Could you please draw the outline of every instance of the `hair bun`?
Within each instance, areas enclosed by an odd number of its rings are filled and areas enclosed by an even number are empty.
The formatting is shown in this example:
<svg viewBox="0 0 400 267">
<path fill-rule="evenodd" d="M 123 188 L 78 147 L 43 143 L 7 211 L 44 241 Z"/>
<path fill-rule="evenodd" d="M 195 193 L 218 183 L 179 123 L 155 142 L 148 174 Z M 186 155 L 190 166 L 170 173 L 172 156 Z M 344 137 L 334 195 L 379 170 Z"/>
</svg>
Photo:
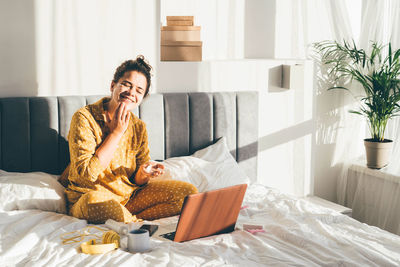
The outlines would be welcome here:
<svg viewBox="0 0 400 267">
<path fill-rule="evenodd" d="M 138 55 L 136 59 L 136 60 L 138 63 L 139 64 L 146 68 L 147 71 L 150 72 L 151 72 L 152 68 L 148 62 L 146 60 L 143 55 Z"/>
</svg>

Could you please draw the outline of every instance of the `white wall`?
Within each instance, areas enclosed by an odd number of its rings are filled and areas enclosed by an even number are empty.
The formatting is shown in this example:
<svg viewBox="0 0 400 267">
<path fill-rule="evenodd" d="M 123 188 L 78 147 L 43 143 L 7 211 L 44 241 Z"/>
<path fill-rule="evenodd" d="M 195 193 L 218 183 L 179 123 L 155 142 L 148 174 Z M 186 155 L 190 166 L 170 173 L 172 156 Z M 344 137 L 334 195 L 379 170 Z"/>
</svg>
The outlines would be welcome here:
<svg viewBox="0 0 400 267">
<path fill-rule="evenodd" d="M 259 92 L 259 147 L 258 170 L 258 182 L 279 189 L 284 192 L 303 196 L 313 192 L 314 147 L 315 133 L 314 116 L 313 61 L 304 60 L 242 59 L 244 60 L 226 60 L 195 62 L 160 62 L 157 76 L 158 80 L 159 92 L 175 92 L 198 91 L 202 92 L 225 91 L 245 91 L 250 90 Z M 281 75 L 280 68 L 282 64 L 294 64 L 299 63 L 306 66 L 300 84 L 296 84 L 289 90 L 280 87 Z"/>
<path fill-rule="evenodd" d="M 276 0 L 247 0 L 245 4 L 245 30 L 244 49 L 246 58 L 275 58 L 275 49 L 276 51 L 275 36 L 280 31 L 276 27 Z"/>
<path fill-rule="evenodd" d="M 36 62 L 35 49 L 35 26 L 34 5 L 32 1 L 24 1 L 2 0 L 0 3 L 0 96 L 33 96 L 38 94 L 38 88 Z"/>
</svg>

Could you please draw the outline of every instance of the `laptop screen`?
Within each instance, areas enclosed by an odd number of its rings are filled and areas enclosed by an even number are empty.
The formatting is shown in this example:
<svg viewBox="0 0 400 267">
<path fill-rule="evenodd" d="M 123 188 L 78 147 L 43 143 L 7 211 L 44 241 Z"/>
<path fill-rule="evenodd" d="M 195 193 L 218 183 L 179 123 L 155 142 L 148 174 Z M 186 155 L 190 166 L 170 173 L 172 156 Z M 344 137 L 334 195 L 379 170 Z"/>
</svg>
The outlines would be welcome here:
<svg viewBox="0 0 400 267">
<path fill-rule="evenodd" d="M 245 193 L 247 188 L 247 184 L 242 184 L 205 192 L 204 192 L 187 196 L 184 201 L 181 213 L 176 230 L 174 241 L 179 242 L 185 241 L 217 234 L 227 233 L 233 231 L 237 220 Z"/>
</svg>

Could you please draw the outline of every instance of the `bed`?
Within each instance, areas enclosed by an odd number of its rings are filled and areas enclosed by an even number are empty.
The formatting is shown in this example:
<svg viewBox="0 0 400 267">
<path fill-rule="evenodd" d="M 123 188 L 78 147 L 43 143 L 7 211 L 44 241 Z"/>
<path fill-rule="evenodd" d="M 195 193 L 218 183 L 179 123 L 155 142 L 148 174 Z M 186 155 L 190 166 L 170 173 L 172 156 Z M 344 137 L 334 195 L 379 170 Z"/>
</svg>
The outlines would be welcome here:
<svg viewBox="0 0 400 267">
<path fill-rule="evenodd" d="M 87 222 L 65 215 L 61 205 L 56 208 L 51 203 L 62 203 L 60 199 L 54 200 L 44 197 L 12 203 L 10 188 L 3 185 L 12 183 L 14 177 L 18 188 L 45 173 L 52 177 L 49 182 L 31 183 L 34 190 L 48 189 L 68 164 L 68 145 L 66 139 L 72 114 L 80 107 L 98 100 L 100 96 L 26 97 L 0 99 L 0 187 L 1 202 L 9 201 L 10 206 L 0 208 L 0 266 L 7 266 L 168 266 L 266 266 L 400 266 L 400 237 L 375 227 L 363 224 L 347 216 L 297 198 L 289 196 L 257 183 L 257 163 L 258 143 L 258 94 L 254 92 L 223 92 L 197 93 L 176 93 L 152 94 L 135 112 L 147 125 L 152 159 L 161 160 L 184 157 L 208 148 L 224 136 L 228 152 L 248 178 L 249 185 L 237 223 L 237 230 L 231 233 L 178 243 L 153 239 L 151 251 L 146 253 L 130 253 L 120 249 L 100 255 L 88 255 L 79 252 L 79 243 L 63 245 L 60 238 L 62 234 L 88 226 Z M 263 225 L 263 231 L 251 233 L 242 229 L 243 224 Z M 161 225 L 166 225 L 177 220 L 176 216 L 156 221 Z M 36 202 L 45 209 L 31 207 Z"/>
</svg>

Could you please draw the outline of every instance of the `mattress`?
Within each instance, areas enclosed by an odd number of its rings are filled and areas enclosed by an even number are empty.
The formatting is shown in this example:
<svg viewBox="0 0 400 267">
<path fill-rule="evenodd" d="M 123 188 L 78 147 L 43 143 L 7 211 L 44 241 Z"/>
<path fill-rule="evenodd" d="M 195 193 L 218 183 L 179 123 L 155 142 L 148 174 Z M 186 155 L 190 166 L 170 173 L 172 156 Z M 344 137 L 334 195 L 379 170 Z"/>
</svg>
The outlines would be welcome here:
<svg viewBox="0 0 400 267">
<path fill-rule="evenodd" d="M 259 184 L 254 184 L 248 187 L 235 231 L 231 233 L 208 237 L 181 243 L 151 239 L 152 250 L 145 253 L 131 253 L 118 249 L 104 254 L 90 255 L 79 253 L 79 243 L 63 245 L 60 236 L 64 233 L 81 229 L 87 226 L 87 222 L 62 214 L 37 210 L 9 211 L 0 213 L 0 266 L 157 266 L 248 266 L 341 266 L 400 266 L 400 237 L 380 229 L 359 222 L 347 216 L 300 199 L 289 196 Z M 264 232 L 251 233 L 240 229 L 244 223 L 258 224 L 263 225 Z M 178 219 L 175 217 L 158 220 L 161 225 L 166 225 Z M 87 237 L 84 241 L 88 241 L 91 237 Z"/>
</svg>

